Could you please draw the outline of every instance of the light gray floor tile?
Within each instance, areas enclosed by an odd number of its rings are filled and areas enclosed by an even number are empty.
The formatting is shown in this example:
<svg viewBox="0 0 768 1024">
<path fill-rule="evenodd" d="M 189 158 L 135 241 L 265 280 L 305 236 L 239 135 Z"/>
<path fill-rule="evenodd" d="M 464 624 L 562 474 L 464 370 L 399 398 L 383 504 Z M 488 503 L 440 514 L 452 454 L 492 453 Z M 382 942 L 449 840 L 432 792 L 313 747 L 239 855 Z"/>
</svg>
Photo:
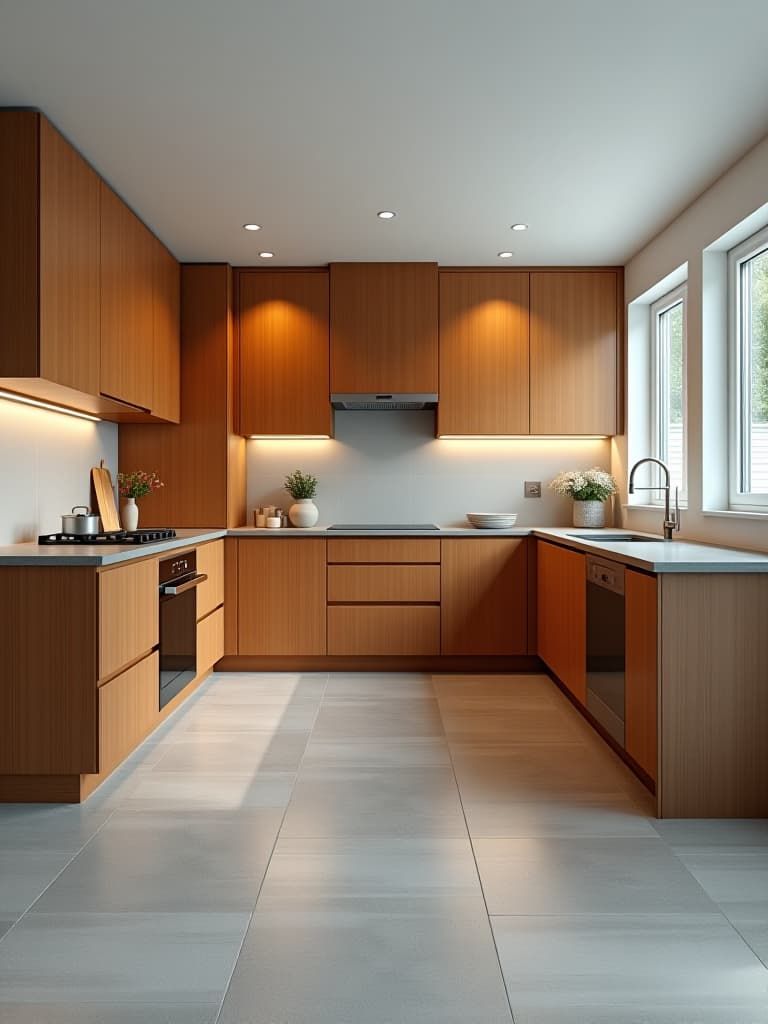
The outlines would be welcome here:
<svg viewBox="0 0 768 1024">
<path fill-rule="evenodd" d="M 584 733 L 582 725 L 576 721 L 575 712 L 571 714 L 569 709 L 561 709 L 555 706 L 544 708 L 523 707 L 518 710 L 478 710 L 473 712 L 442 710 L 442 716 L 445 733 L 451 743 L 482 742 L 501 744 L 557 744 L 579 742 Z"/>
<path fill-rule="evenodd" d="M 598 794 L 571 792 L 558 798 L 541 796 L 538 800 L 528 799 L 521 802 L 475 799 L 464 796 L 462 800 L 469 833 L 473 837 L 505 837 L 514 838 L 537 837 L 641 837 L 655 839 L 656 835 L 648 818 L 627 795 Z"/>
<path fill-rule="evenodd" d="M 314 767 L 332 767 L 359 766 L 363 767 L 450 766 L 451 762 L 448 745 L 443 737 L 394 737 L 354 739 L 340 738 L 335 739 L 317 738 L 314 733 L 304 753 L 302 768 L 308 770 Z"/>
<path fill-rule="evenodd" d="M 764 846 L 722 846 L 718 847 L 674 846 L 674 852 L 715 902 L 739 902 L 768 901 L 768 849 Z"/>
<path fill-rule="evenodd" d="M 699 1020 L 712 1024 L 744 1024 L 768 1021 L 768 972 L 721 915 L 649 914 L 518 917 L 491 917 L 492 923 L 515 1020 L 529 1024 L 582 1024 L 597 1020 L 602 1024 L 693 1024 Z"/>
<path fill-rule="evenodd" d="M 489 914 L 544 914 L 713 912 L 714 906 L 698 884 L 659 839 L 576 838 L 533 837 L 524 839 L 478 838 L 473 843 Z"/>
<path fill-rule="evenodd" d="M 281 835 L 311 837 L 368 835 L 465 836 L 466 829 L 453 774 L 450 768 L 430 767 L 407 767 L 398 769 L 343 769 L 317 768 L 299 774 L 292 799 L 281 831 Z"/>
<path fill-rule="evenodd" d="M 8 914 L 0 913 L 0 940 L 6 934 L 16 921 L 19 915 L 15 914 Z"/>
<path fill-rule="evenodd" d="M 242 704 L 236 701 L 229 704 L 221 703 L 205 705 L 200 702 L 184 719 L 184 732 L 229 732 L 233 733 L 253 731 L 292 732 L 307 732 L 313 728 L 318 709 L 317 702 L 309 700 L 296 700 L 286 707 L 268 704 Z"/>
<path fill-rule="evenodd" d="M 72 854 L 53 851 L 38 850 L 10 850 L 0 851 L 0 914 L 22 914 L 40 896 L 71 859 Z"/>
<path fill-rule="evenodd" d="M 283 811 L 257 811 L 244 820 L 232 815 L 215 815 L 207 818 L 191 814 L 132 814 L 118 812 L 64 871 L 33 908 L 33 913 L 87 912 L 252 911 L 276 839 Z"/>
<path fill-rule="evenodd" d="M 205 732 L 185 733 L 163 741 L 153 770 L 164 772 L 200 772 L 214 774 L 221 771 L 231 773 L 279 772 L 296 772 L 303 756 L 310 732 L 248 732 Z"/>
<path fill-rule="evenodd" d="M 324 704 L 319 713 L 313 729 L 313 737 L 324 739 L 399 737 L 444 737 L 443 726 L 437 702 L 433 699 L 369 700 L 328 702 Z"/>
<path fill-rule="evenodd" d="M 220 1024 L 395 1024 L 512 1024 L 487 918 L 480 908 L 468 908 L 465 901 L 445 902 L 441 914 L 429 915 L 323 911 L 255 912 L 221 1013 Z"/>
<path fill-rule="evenodd" d="M 768 819 L 659 819 L 654 822 L 654 828 L 671 846 L 716 846 L 721 845 L 768 846 Z"/>
<path fill-rule="evenodd" d="M 447 899 L 467 896 L 479 910 L 482 897 L 473 854 L 468 838 L 352 838 L 294 839 L 281 837 L 271 861 L 267 879 L 259 899 L 259 910 L 296 909 L 348 909 L 391 912 L 399 905 L 420 913 L 426 901 L 437 911 Z"/>
<path fill-rule="evenodd" d="M 285 808 L 290 800 L 295 776 L 290 773 L 269 773 L 259 772 L 247 774 L 166 772 L 155 770 L 141 781 L 122 802 L 122 808 L 131 811 L 144 810 L 149 811 L 188 812 L 193 810 L 234 811 L 245 814 L 251 810 Z"/>
<path fill-rule="evenodd" d="M 86 1004 L 73 1002 L 66 1005 L 59 1001 L 53 1006 L 49 1004 L 13 1003 L 4 1002 L 0 994 L 0 1021 L 4 1024 L 214 1024 L 219 1007 L 219 1003 L 190 1005 L 138 1004 L 134 1001 L 120 1005 L 115 1003 L 102 1003 Z"/>
<path fill-rule="evenodd" d="M 352 673 L 334 672 L 329 675 L 328 682 L 324 697 L 326 701 L 372 698 L 377 701 L 399 698 L 411 699 L 416 698 L 434 698 L 431 675 L 419 673 Z"/>
<path fill-rule="evenodd" d="M 76 1003 L 193 1003 L 214 1004 L 223 994 L 250 918 L 246 913 L 135 914 L 38 914 L 25 916 L 0 943 L 0 1021 L 3 1013 L 2 1004 L 30 1003 L 55 1006 Z"/>
<path fill-rule="evenodd" d="M 535 674 L 523 675 L 455 674 L 437 674 L 431 677 L 435 693 L 440 701 L 463 698 L 483 699 L 526 698 L 556 698 L 560 692 L 547 676 Z"/>
<path fill-rule="evenodd" d="M 77 852 L 108 818 L 113 810 L 103 808 L 95 809 L 90 801 L 82 805 L 12 804 L 0 805 L 0 850 L 43 850 L 49 852 Z"/>
<path fill-rule="evenodd" d="M 281 703 L 298 699 L 320 700 L 324 694 L 328 677 L 328 673 L 241 673 L 215 673 L 210 677 L 209 684 L 204 696 L 204 700 L 226 694 L 235 697 L 242 703 Z"/>
</svg>

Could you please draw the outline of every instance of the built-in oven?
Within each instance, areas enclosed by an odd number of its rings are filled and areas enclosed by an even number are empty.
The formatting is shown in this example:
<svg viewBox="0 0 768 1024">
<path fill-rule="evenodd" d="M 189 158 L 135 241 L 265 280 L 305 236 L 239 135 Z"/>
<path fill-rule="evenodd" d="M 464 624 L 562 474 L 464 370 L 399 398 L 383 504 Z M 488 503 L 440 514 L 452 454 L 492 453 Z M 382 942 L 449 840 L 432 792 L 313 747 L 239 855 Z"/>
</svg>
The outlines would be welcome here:
<svg viewBox="0 0 768 1024">
<path fill-rule="evenodd" d="M 624 566 L 606 559 L 587 556 L 586 563 L 587 584 L 586 703 L 588 711 L 623 748 L 625 744 L 625 619 Z"/>
<path fill-rule="evenodd" d="M 208 578 L 206 574 L 197 572 L 195 550 L 182 555 L 176 555 L 159 561 L 159 606 L 160 610 L 159 637 L 159 709 L 163 707 L 196 677 L 197 671 L 196 658 L 197 636 L 197 611 L 196 588 Z"/>
</svg>

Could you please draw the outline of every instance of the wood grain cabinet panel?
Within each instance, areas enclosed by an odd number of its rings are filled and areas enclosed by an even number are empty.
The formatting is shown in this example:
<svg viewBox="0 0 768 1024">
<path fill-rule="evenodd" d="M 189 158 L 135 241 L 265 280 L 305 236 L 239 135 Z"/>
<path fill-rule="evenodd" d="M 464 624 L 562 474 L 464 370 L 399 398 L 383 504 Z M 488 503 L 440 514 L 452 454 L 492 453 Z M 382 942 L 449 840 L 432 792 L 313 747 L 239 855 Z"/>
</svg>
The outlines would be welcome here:
<svg viewBox="0 0 768 1024">
<path fill-rule="evenodd" d="M 370 539 L 340 538 L 328 540 L 328 563 L 429 563 L 440 564 L 440 539 L 406 539 L 390 538 Z"/>
<path fill-rule="evenodd" d="M 527 540 L 510 538 L 456 539 L 450 538 L 442 541 L 441 640 L 441 653 L 445 655 L 525 655 L 528 647 L 527 611 L 528 595 Z"/>
<path fill-rule="evenodd" d="M 238 274 L 240 369 L 240 432 L 245 435 L 262 434 L 294 435 L 331 435 L 332 417 L 329 394 L 329 288 L 327 272 L 242 272 Z"/>
<path fill-rule="evenodd" d="M 581 704 L 586 703 L 586 576 L 585 557 L 582 553 L 542 541 L 537 541 L 537 617 L 538 655 Z"/>
<path fill-rule="evenodd" d="M 99 573 L 99 678 L 104 679 L 155 647 L 159 643 L 158 626 L 159 617 L 158 570 L 157 561 L 152 558 L 137 562 L 132 562 Z"/>
<path fill-rule="evenodd" d="M 617 430 L 617 414 L 618 274 L 613 271 L 575 271 L 571 272 L 532 272 L 530 276 L 530 429 L 532 434 L 615 434 Z"/>
<path fill-rule="evenodd" d="M 497 273 L 468 271 L 440 273 L 440 376 L 438 418 L 438 434 L 527 434 L 529 430 L 529 273 Z"/>
<path fill-rule="evenodd" d="M 625 749 L 651 779 L 656 780 L 658 752 L 658 697 L 657 674 L 658 648 L 658 603 L 656 578 L 627 568 L 625 574 Z"/>
<path fill-rule="evenodd" d="M 358 655 L 408 655 L 413 656 L 438 654 L 440 650 L 440 609 L 438 605 L 341 605 L 328 606 L 328 654 L 341 656 Z"/>
<path fill-rule="evenodd" d="M 319 539 L 269 539 L 238 540 L 238 654 L 243 655 L 322 655 L 326 653 L 326 541 Z"/>
<path fill-rule="evenodd" d="M 331 392 L 344 393 L 398 392 L 403 393 L 435 393 L 438 389 L 438 276 L 436 263 L 332 263 L 330 268 L 331 376 Z"/>
<path fill-rule="evenodd" d="M 405 565 L 392 564 L 388 565 L 328 565 L 328 602 L 421 603 L 440 603 L 440 565 L 409 564 Z"/>
<path fill-rule="evenodd" d="M 103 181 L 101 187 L 101 364 L 100 391 L 104 395 L 146 411 L 151 410 L 154 400 L 154 332 L 155 240 L 146 227 Z"/>
<path fill-rule="evenodd" d="M 179 423 L 180 419 L 180 265 L 171 253 L 157 240 L 153 238 L 154 260 L 153 328 L 153 383 L 152 416 L 174 423 Z"/>
<path fill-rule="evenodd" d="M 197 628 L 197 676 L 202 675 L 212 668 L 215 664 L 224 654 L 224 610 L 221 606 L 199 622 Z"/>
<path fill-rule="evenodd" d="M 98 697 L 99 773 L 105 775 L 112 771 L 158 724 L 158 698 L 159 654 L 155 652 L 99 688 Z"/>
<path fill-rule="evenodd" d="M 208 574 L 208 580 L 200 585 L 196 590 L 197 600 L 197 617 L 199 621 L 216 608 L 224 603 L 224 540 L 220 539 L 207 544 L 200 545 L 197 549 L 197 572 Z"/>
</svg>

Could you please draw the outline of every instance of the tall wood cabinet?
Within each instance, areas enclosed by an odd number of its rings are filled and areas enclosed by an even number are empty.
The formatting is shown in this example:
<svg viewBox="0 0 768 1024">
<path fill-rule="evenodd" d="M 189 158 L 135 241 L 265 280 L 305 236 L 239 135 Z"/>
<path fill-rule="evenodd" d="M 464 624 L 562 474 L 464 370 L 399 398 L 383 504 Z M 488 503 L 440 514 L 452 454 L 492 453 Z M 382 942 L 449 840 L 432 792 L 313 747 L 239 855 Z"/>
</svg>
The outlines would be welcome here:
<svg viewBox="0 0 768 1024">
<path fill-rule="evenodd" d="M 539 656 L 582 705 L 586 703 L 586 575 L 584 554 L 549 542 L 537 541 L 537 619 Z"/>
<path fill-rule="evenodd" d="M 627 568 L 625 574 L 625 745 L 627 752 L 654 782 L 657 776 L 658 742 L 658 687 L 657 670 L 658 648 L 658 601 L 656 577 Z"/>
<path fill-rule="evenodd" d="M 275 272 L 241 271 L 237 277 L 239 347 L 240 353 L 240 433 L 247 435 L 331 435 L 332 417 L 329 394 L 329 287 L 327 271 L 284 271 Z"/>
</svg>

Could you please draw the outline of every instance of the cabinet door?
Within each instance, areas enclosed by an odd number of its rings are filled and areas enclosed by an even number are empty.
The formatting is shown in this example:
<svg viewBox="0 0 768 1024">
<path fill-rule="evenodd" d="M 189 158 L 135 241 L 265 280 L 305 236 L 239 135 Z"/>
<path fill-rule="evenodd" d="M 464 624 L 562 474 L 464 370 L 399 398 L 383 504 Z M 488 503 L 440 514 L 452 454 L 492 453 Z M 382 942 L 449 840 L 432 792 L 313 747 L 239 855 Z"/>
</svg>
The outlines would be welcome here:
<svg viewBox="0 0 768 1024">
<path fill-rule="evenodd" d="M 435 604 L 410 605 L 406 604 L 337 604 L 328 607 L 328 654 L 342 656 L 417 656 L 438 655 L 440 647 L 440 607 Z"/>
<path fill-rule="evenodd" d="M 501 538 L 477 539 L 447 539 L 442 541 L 441 597 L 441 654 L 455 654 L 524 655 L 527 651 L 527 543 L 525 539 Z"/>
<path fill-rule="evenodd" d="M 114 192 L 102 181 L 101 186 L 101 363 L 100 390 L 104 395 L 148 411 L 152 408 L 153 402 L 155 240 L 148 230 Z"/>
<path fill-rule="evenodd" d="M 329 396 L 329 372 L 328 275 L 324 272 L 242 272 L 239 276 L 240 401 L 240 432 L 244 434 L 331 435 L 331 410 Z"/>
<path fill-rule="evenodd" d="M 100 688 L 98 693 L 99 707 L 99 773 L 105 775 L 112 771 L 157 725 L 159 718 L 159 697 L 158 693 L 159 667 L 159 654 L 156 651 Z"/>
<path fill-rule="evenodd" d="M 331 392 L 342 393 L 435 393 L 438 389 L 438 284 L 437 263 L 340 263 L 330 265 L 331 355 Z"/>
<path fill-rule="evenodd" d="M 578 552 L 539 540 L 537 544 L 537 614 L 538 654 L 558 678 L 583 705 L 586 700 L 586 581 L 585 556 Z"/>
<path fill-rule="evenodd" d="M 615 434 L 617 430 L 617 304 L 618 276 L 616 272 L 533 272 L 530 276 L 530 429 L 532 434 Z"/>
<path fill-rule="evenodd" d="M 529 430 L 529 324 L 528 307 L 529 273 L 445 272 L 440 274 L 440 376 L 438 418 L 438 434 L 527 434 Z"/>
<path fill-rule="evenodd" d="M 197 596 L 196 611 L 198 621 L 224 603 L 224 539 L 201 545 L 197 549 L 197 571 L 208 576 L 208 580 L 199 585 L 196 592 Z"/>
<path fill-rule="evenodd" d="M 655 577 L 627 569 L 625 575 L 625 744 L 627 752 L 654 781 L 657 776 L 657 663 L 658 641 L 657 633 L 658 619 L 657 582 Z"/>
<path fill-rule="evenodd" d="M 40 116 L 40 376 L 48 380 L 91 395 L 99 395 L 100 371 L 100 179 L 94 171 L 45 118 Z"/>
<path fill-rule="evenodd" d="M 326 541 L 318 539 L 267 539 L 238 540 L 238 654 L 243 655 L 324 655 L 326 651 Z"/>
<path fill-rule="evenodd" d="M 103 679 L 152 649 L 159 642 L 159 602 L 157 561 L 152 558 L 138 562 L 133 562 L 99 573 L 99 678 Z"/>
<path fill-rule="evenodd" d="M 152 410 L 154 416 L 175 423 L 180 422 L 180 266 L 173 256 L 157 239 L 152 239 L 155 260 L 154 265 L 153 340 L 154 349 L 153 356 L 154 372 Z"/>
</svg>

